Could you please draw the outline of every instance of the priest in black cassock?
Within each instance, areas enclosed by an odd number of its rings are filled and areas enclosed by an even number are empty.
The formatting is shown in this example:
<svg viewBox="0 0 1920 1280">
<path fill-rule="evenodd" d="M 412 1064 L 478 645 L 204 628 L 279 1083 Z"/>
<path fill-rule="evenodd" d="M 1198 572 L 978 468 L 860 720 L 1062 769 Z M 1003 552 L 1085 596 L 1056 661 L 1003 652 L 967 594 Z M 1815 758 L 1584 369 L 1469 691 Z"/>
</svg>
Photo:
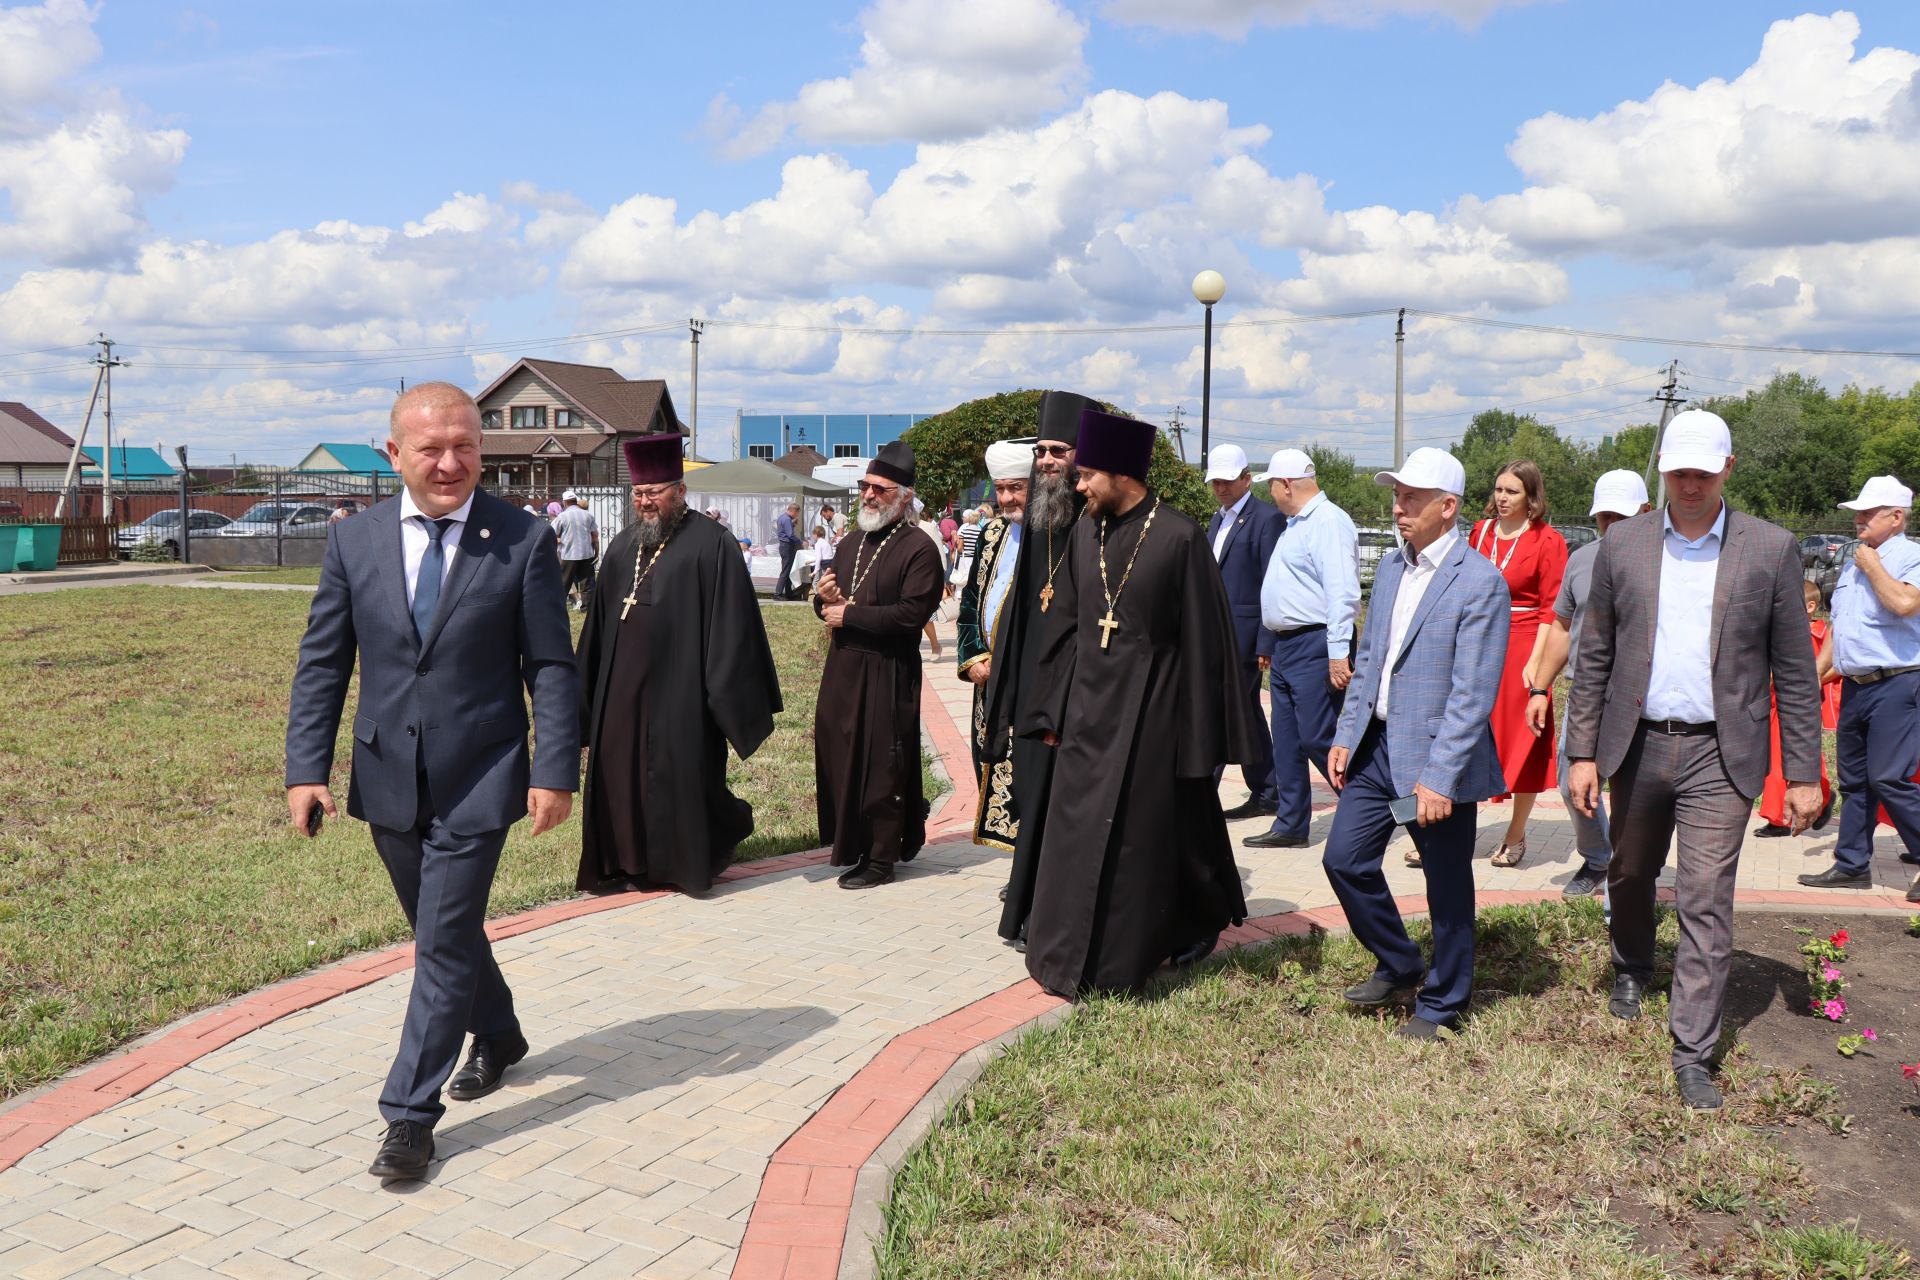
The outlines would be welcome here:
<svg viewBox="0 0 1920 1280">
<path fill-rule="evenodd" d="M 1140 988 L 1162 963 L 1186 964 L 1210 953 L 1222 928 L 1243 921 L 1247 910 L 1214 779 L 1220 765 L 1247 759 L 1246 701 L 1227 595 L 1206 537 L 1197 522 L 1159 498 L 1145 483 L 1156 430 L 1150 424 L 1090 410 L 1081 417 L 1076 458 L 1087 509 L 1074 530 L 1044 627 L 1037 706 L 1016 725 L 1017 733 L 1055 746 L 1056 763 L 1029 927 L 1027 970 L 1045 989 L 1060 995 Z"/>
<path fill-rule="evenodd" d="M 975 843 L 1011 850 L 1018 835 L 1018 816 L 1013 807 L 1012 764 L 1003 748 L 996 762 L 986 759 L 986 689 L 1017 570 L 1032 452 L 1030 439 L 994 441 L 985 452 L 985 461 L 997 505 L 997 514 L 980 525 L 976 552 L 971 558 L 971 569 L 960 593 L 956 623 L 956 652 L 960 677 L 973 685 L 970 745 L 979 791 L 974 833 Z"/>
<path fill-rule="evenodd" d="M 940 552 L 912 518 L 915 457 L 904 441 L 882 446 L 859 487 L 858 531 L 839 542 L 831 569 L 817 578 L 814 608 L 832 632 L 818 696 L 815 729 L 817 807 L 821 837 L 832 842 L 832 864 L 850 868 L 838 878 L 843 888 L 862 889 L 892 882 L 897 862 L 912 860 L 924 843 L 928 807 L 921 784 L 921 633 L 941 601 L 945 585 Z"/>
<path fill-rule="evenodd" d="M 583 852 L 576 885 L 583 890 L 670 885 L 689 891 L 707 890 L 753 827 L 753 807 L 726 788 L 727 748 L 749 758 L 768 737 L 782 705 L 774 664 L 755 594 L 736 541 L 722 525 L 686 508 L 681 435 L 666 433 L 625 441 L 636 519 L 608 545 L 576 654 L 590 754 L 583 803 Z"/>
<path fill-rule="evenodd" d="M 1015 737 L 1013 728 L 1036 708 L 1043 692 L 1037 672 L 1043 636 L 1042 622 L 1052 618 L 1056 582 L 1068 550 L 1071 532 L 1085 502 L 1077 491 L 1076 446 L 1082 412 L 1099 409 L 1097 402 L 1071 392 L 1047 391 L 1039 399 L 1019 562 L 997 645 L 1003 659 L 992 671 L 984 697 L 988 759 L 1010 763 L 1013 776 L 1011 809 L 1019 824 L 998 933 L 1016 948 L 1024 948 L 1053 775 L 1055 752 L 1037 739 Z"/>
</svg>

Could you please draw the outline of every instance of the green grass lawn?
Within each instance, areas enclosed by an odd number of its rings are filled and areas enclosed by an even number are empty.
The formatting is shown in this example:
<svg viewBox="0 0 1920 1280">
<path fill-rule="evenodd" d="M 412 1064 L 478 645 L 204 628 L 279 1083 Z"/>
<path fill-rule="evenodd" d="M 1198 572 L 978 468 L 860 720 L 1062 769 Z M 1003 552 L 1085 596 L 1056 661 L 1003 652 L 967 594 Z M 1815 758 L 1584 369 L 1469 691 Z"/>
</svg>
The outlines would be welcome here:
<svg viewBox="0 0 1920 1280">
<path fill-rule="evenodd" d="M 287 828 L 282 777 L 287 694 L 310 599 L 302 593 L 197 591 L 131 586 L 0 598 L 0 680 L 11 696 L 0 726 L 0 1042 L 0 1097 L 11 1096 L 180 1015 L 344 955 L 406 937 L 406 925 L 362 824 L 341 818 L 309 842 Z M 739 856 L 758 858 L 816 846 L 811 727 L 825 632 L 808 609 L 765 610 L 786 704 L 773 736 L 751 761 L 732 763 L 730 785 L 755 805 L 758 829 Z M 506 846 L 490 906 L 497 915 L 572 894 L 580 840 L 577 816 L 537 840 L 518 825 Z M 343 731 L 334 777 L 335 795 L 344 805 L 349 751 Z"/>
<path fill-rule="evenodd" d="M 233 568 L 216 570 L 212 576 L 252 583 L 276 583 L 318 586 L 320 570 L 318 566 L 308 567 L 291 567 Z"/>
<path fill-rule="evenodd" d="M 1421 1047 L 1388 1034 L 1397 1020 L 1351 1014 L 1338 993 L 1371 972 L 1372 960 L 1350 938 L 1294 938 L 1218 960 L 1155 998 L 1090 1000 L 1063 1023 L 1024 1038 L 988 1066 L 901 1169 L 887 1207 L 879 1273 L 891 1280 L 985 1277 L 1106 1278 L 1485 1276 L 1619 1280 L 1685 1275 L 1886 1277 L 1911 1275 L 1902 1251 L 1808 1219 L 1805 1175 L 1761 1130 L 1778 1124 L 1834 1122 L 1832 1088 L 1807 1077 L 1761 1069 L 1735 1053 L 1726 1070 L 1727 1112 L 1689 1117 L 1673 1095 L 1663 997 L 1650 997 L 1645 1018 L 1624 1024 L 1605 1013 L 1608 949 L 1598 904 L 1584 902 L 1482 912 L 1475 1014 L 1455 1042 Z M 1675 925 L 1662 925 L 1662 950 L 1670 956 Z"/>
</svg>

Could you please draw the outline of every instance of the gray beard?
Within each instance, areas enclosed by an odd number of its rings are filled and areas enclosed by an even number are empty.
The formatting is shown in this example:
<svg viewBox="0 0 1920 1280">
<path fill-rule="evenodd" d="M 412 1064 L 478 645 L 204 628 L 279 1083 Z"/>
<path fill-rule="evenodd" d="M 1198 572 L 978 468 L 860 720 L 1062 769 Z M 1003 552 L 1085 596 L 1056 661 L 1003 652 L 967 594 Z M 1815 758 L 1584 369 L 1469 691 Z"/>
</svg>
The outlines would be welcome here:
<svg viewBox="0 0 1920 1280">
<path fill-rule="evenodd" d="M 878 532 L 901 520 L 911 501 L 910 491 L 903 489 L 900 496 L 893 503 L 878 510 L 870 510 L 863 502 L 856 516 L 857 527 L 863 532 L 868 533 Z"/>
<path fill-rule="evenodd" d="M 657 517 L 636 516 L 636 537 L 641 549 L 650 552 L 664 542 L 672 528 L 676 525 L 684 508 L 676 508 L 672 510 L 665 510 Z"/>
<path fill-rule="evenodd" d="M 1044 476 L 1036 470 L 1030 477 L 1024 521 L 1027 527 L 1043 531 L 1062 529 L 1072 522 L 1076 514 L 1073 500 L 1078 470 L 1070 468 L 1057 479 Z"/>
</svg>

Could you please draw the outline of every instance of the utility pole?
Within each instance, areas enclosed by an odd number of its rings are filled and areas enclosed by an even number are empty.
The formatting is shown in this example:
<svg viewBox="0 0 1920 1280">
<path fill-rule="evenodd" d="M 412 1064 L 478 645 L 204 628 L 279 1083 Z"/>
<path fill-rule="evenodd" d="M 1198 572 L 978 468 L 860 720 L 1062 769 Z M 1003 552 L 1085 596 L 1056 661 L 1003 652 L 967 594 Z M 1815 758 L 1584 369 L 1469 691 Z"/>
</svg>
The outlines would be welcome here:
<svg viewBox="0 0 1920 1280">
<path fill-rule="evenodd" d="M 75 492 L 81 457 L 92 415 L 101 395 L 103 384 L 107 387 L 109 422 L 106 450 L 103 454 L 103 477 L 110 486 L 111 446 L 110 423 L 110 370 L 125 363 L 110 355 L 114 343 L 102 334 L 96 341 L 103 351 L 93 361 L 97 367 L 96 380 L 80 432 L 75 441 L 59 496 L 56 501 L 54 517 L 57 521 L 64 517 L 69 500 Z M 110 504 L 105 514 L 111 519 Z M 110 488 L 104 492 L 110 499 Z"/>
<path fill-rule="evenodd" d="M 1658 473 L 1657 483 L 1654 478 L 1657 472 L 1657 461 L 1664 442 L 1664 435 L 1668 424 L 1686 397 L 1678 395 L 1678 360 L 1674 359 L 1669 362 L 1666 380 L 1660 391 L 1653 399 L 1664 404 L 1655 439 L 1647 464 L 1646 478 L 1650 488 L 1657 488 L 1656 509 L 1664 507 L 1666 496 L 1664 473 Z"/>
<path fill-rule="evenodd" d="M 688 322 L 690 334 L 691 352 L 691 391 L 688 428 L 687 452 L 690 456 L 696 452 L 698 422 L 698 355 L 700 338 L 704 329 L 704 321 L 689 318 Z"/>
<path fill-rule="evenodd" d="M 1186 463 L 1186 457 L 1184 449 L 1184 437 L 1186 429 L 1182 421 L 1183 409 L 1181 405 L 1175 405 L 1172 410 L 1172 420 L 1167 430 L 1168 434 L 1173 437 L 1182 463 Z"/>
<path fill-rule="evenodd" d="M 1405 308 L 1400 308 L 1398 314 L 1395 339 L 1394 466 L 1398 470 L 1405 460 L 1404 405 L 1404 366 Z"/>
<path fill-rule="evenodd" d="M 99 359 L 105 371 L 104 396 L 104 444 L 102 474 L 103 517 L 111 524 L 114 520 L 114 512 L 112 487 L 112 369 L 120 364 L 112 355 L 113 342 L 102 334 L 95 342 L 103 349 Z"/>
</svg>

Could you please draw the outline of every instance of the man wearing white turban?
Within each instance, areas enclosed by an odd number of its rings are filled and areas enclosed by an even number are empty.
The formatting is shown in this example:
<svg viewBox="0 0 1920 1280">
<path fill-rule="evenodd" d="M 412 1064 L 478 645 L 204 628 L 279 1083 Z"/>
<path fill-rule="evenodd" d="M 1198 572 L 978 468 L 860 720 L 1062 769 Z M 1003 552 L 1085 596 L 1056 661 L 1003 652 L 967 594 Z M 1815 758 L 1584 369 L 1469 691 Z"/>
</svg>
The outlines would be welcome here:
<svg viewBox="0 0 1920 1280">
<path fill-rule="evenodd" d="M 1018 564 L 1029 475 L 1033 460 L 1032 439 L 997 441 L 986 449 L 985 462 L 999 514 L 981 524 L 974 555 L 962 589 L 957 620 L 957 653 L 960 674 L 974 685 L 971 743 L 980 796 L 975 833 L 978 842 L 1011 850 L 1018 833 L 1017 813 L 1011 805 L 1013 769 L 1010 755 L 1004 751 L 998 763 L 985 759 L 987 721 L 984 695 L 991 672 L 996 637 Z"/>
</svg>

